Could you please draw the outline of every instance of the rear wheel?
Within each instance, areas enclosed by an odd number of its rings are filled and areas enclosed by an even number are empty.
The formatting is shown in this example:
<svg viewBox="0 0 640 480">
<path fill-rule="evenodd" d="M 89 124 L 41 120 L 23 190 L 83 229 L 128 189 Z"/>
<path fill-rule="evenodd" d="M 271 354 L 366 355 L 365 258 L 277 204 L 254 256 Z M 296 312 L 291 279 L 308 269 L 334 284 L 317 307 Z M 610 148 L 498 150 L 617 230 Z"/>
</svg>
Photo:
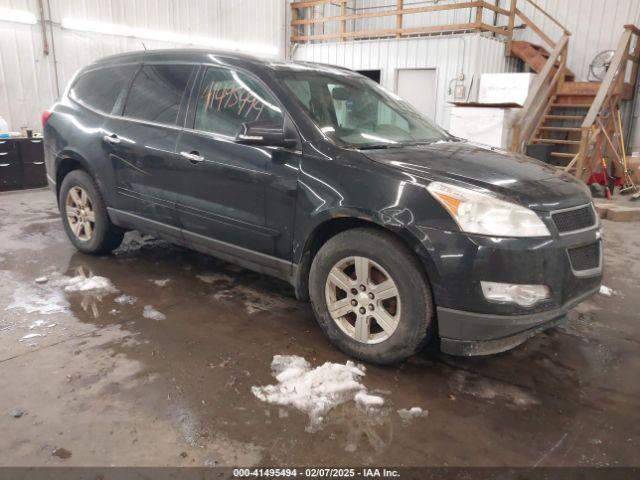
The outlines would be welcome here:
<svg viewBox="0 0 640 480">
<path fill-rule="evenodd" d="M 418 262 L 405 245 L 388 233 L 366 228 L 358 228 L 338 234 L 322 246 L 313 261 L 310 274 L 310 297 L 318 322 L 333 343 L 348 354 L 368 362 L 382 364 L 396 363 L 417 352 L 428 339 L 431 331 L 433 308 L 430 290 Z"/>
<path fill-rule="evenodd" d="M 89 174 L 81 170 L 74 170 L 65 176 L 60 189 L 59 200 L 59 208 L 63 218 L 63 222 L 67 235 L 76 248 L 84 253 L 95 254 L 107 253 L 118 247 L 122 241 L 124 233 L 121 229 L 112 224 L 108 216 L 105 204 L 94 180 Z"/>
</svg>

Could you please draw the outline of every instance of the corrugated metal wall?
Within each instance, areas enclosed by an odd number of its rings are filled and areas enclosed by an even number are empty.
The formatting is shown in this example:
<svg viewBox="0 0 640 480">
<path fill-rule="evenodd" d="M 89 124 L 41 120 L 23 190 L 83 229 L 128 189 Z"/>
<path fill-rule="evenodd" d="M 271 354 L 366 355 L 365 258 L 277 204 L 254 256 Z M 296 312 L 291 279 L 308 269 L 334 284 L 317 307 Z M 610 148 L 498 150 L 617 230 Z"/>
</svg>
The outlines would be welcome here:
<svg viewBox="0 0 640 480">
<path fill-rule="evenodd" d="M 589 64 L 598 52 L 610 49 L 615 49 L 623 30 L 623 25 L 631 23 L 640 26 L 640 0 L 534 0 L 537 4 L 558 20 L 571 32 L 568 64 L 578 80 L 588 80 Z M 424 68 L 425 59 L 411 57 L 418 49 L 408 50 L 400 45 L 404 42 L 413 42 L 417 45 L 424 41 L 391 39 L 356 42 L 368 47 L 353 46 L 351 42 L 338 42 L 327 44 L 300 44 L 294 58 L 317 59 L 354 68 L 369 68 L 360 66 L 363 62 L 351 53 L 363 48 L 365 53 L 375 51 L 374 45 L 380 44 L 385 50 L 379 53 L 383 56 L 390 50 L 409 57 L 398 60 L 393 57 L 384 69 L 390 72 L 397 68 Z M 403 26 L 410 27 L 467 23 L 475 20 L 475 11 L 470 9 L 406 15 Z M 518 0 L 518 7 L 548 35 L 553 39 L 559 39 L 563 31 L 532 5 L 524 0 Z M 396 0 L 350 0 L 348 13 L 362 13 L 395 9 Z M 347 24 L 348 31 L 396 28 L 396 16 L 389 16 L 355 21 Z M 455 61 L 438 51 L 430 63 L 438 63 L 439 94 L 443 92 L 442 81 L 447 82 L 456 71 L 450 67 Z M 510 71 L 514 65 L 512 61 L 503 62 L 495 59 L 484 68 L 483 59 L 478 59 L 476 73 L 483 71 Z M 412 7 L 461 3 L 466 0 L 404 0 L 405 7 Z M 631 137 L 634 150 L 640 150 L 640 98 L 635 110 L 634 130 Z M 516 38 L 541 44 L 540 38 L 528 29 L 516 30 Z M 318 25 L 308 33 L 315 34 L 336 32 L 337 25 L 333 23 L 323 27 Z M 438 108 L 438 120 L 445 128 L 448 124 L 447 109 L 441 104 Z M 494 14 L 486 9 L 483 14 L 483 21 L 490 24 L 494 23 Z M 383 79 L 386 87 L 395 88 L 393 73 Z M 324 15 L 337 15 L 336 7 L 316 7 L 324 10 Z M 492 0 L 502 8 L 508 8 L 512 0 Z M 506 17 L 498 16 L 497 25 L 506 24 Z M 629 112 L 631 105 L 625 106 L 625 112 Z M 498 55 L 498 50 L 488 49 Z M 404 67 L 394 67 L 400 63 Z"/>
<path fill-rule="evenodd" d="M 277 46 L 282 58 L 286 50 L 286 0 L 50 0 L 53 35 L 47 27 L 47 38 L 55 47 L 59 83 L 61 91 L 77 69 L 103 56 L 144 48 L 141 40 L 60 29 L 61 20 L 69 17 L 179 33 L 197 35 L 246 43 L 259 43 Z M 40 113 L 54 102 L 57 92 L 53 55 L 43 56 L 41 25 L 24 25 L 0 21 L 0 113 L 14 131 L 25 125 L 40 130 Z M 37 0 L 0 0 L 0 7 L 28 10 L 39 16 Z M 166 42 L 143 40 L 148 49 L 178 47 L 182 45 Z"/>
<path fill-rule="evenodd" d="M 570 42 L 569 66 L 579 79 L 586 80 L 591 59 L 599 52 L 609 49 L 615 49 L 624 25 L 631 23 L 640 24 L 640 0 L 535 0 L 537 4 L 560 22 L 572 33 Z M 475 9 L 466 8 L 457 10 L 443 11 L 406 15 L 403 24 L 406 28 L 439 25 L 461 24 L 475 21 Z M 553 39 L 559 39 L 563 31 L 530 3 L 525 0 L 518 0 L 517 5 L 538 26 Z M 351 0 L 348 4 L 349 13 L 367 13 L 394 10 L 397 0 Z M 396 16 L 382 17 L 353 21 L 347 25 L 347 31 L 357 31 L 396 28 Z M 458 3 L 467 3 L 467 0 L 404 0 L 404 8 L 437 5 L 446 5 Z M 541 44 L 540 38 L 529 29 L 516 31 L 517 38 Z M 318 6 L 316 16 L 326 16 L 339 15 L 339 10 L 335 5 Z M 331 33 L 337 31 L 337 22 L 331 22 L 324 27 L 319 23 L 310 33 L 314 34 Z M 483 13 L 483 22 L 493 24 L 496 18 L 493 12 L 486 9 Z M 511 0 L 488 0 L 508 10 Z M 497 25 L 504 25 L 508 22 L 506 16 L 497 16 Z M 517 24 L 523 23 L 518 19 Z"/>
<path fill-rule="evenodd" d="M 587 80 L 590 64 L 596 54 L 602 51 L 616 48 L 625 24 L 633 24 L 640 25 L 640 0 L 536 0 L 537 4 L 553 16 L 571 32 L 569 47 L 568 65 L 578 80 Z M 520 0 L 518 4 L 520 9 L 537 25 L 553 39 L 559 39 L 562 33 L 561 29 L 527 2 Z M 525 30 L 518 38 L 540 44 L 539 37 L 529 30 Z"/>
<path fill-rule="evenodd" d="M 516 61 L 504 57 L 504 43 L 486 36 L 476 34 L 470 35 L 408 38 L 404 39 L 378 39 L 374 40 L 310 44 L 300 45 L 294 50 L 294 59 L 339 65 L 358 70 L 381 70 L 381 84 L 389 90 L 396 91 L 396 75 L 398 69 L 425 68 L 437 70 L 437 91 L 436 122 L 447 129 L 449 124 L 450 102 L 454 99 L 450 87 L 461 72 L 465 75 L 464 83 L 471 100 L 476 99 L 479 76 L 484 73 L 515 71 Z"/>
<path fill-rule="evenodd" d="M 62 30 L 58 25 L 62 18 L 71 17 L 181 33 L 190 33 L 245 42 L 259 42 L 277 45 L 281 54 L 285 55 L 288 35 L 285 25 L 289 16 L 287 4 L 290 0 L 50 0 L 53 23 L 53 37 L 48 33 L 56 48 L 58 76 L 54 74 L 54 58 L 42 54 L 41 25 L 28 26 L 0 21 L 0 113 L 14 130 L 24 125 L 39 129 L 39 113 L 55 101 L 58 81 L 61 89 L 77 69 L 104 55 L 142 48 L 142 42 L 135 39 Z M 451 56 L 445 55 L 435 46 L 433 55 L 425 42 L 432 39 L 409 39 L 359 42 L 359 47 L 349 42 L 312 46 L 302 44 L 295 53 L 295 58 L 311 58 L 351 66 L 366 65 L 357 68 L 380 68 L 382 60 L 373 61 L 373 55 L 380 59 L 388 57 L 383 81 L 387 87 L 395 88 L 394 68 L 432 68 L 438 68 L 439 93 L 443 94 L 438 116 L 443 125 L 447 124 L 446 100 L 447 84 L 458 72 L 462 49 L 459 37 L 439 38 L 429 45 L 442 45 Z M 614 48 L 625 23 L 640 25 L 640 0 L 535 0 L 572 31 L 569 65 L 579 79 L 586 79 L 591 58 L 600 51 Z M 467 75 L 513 69 L 514 63 L 500 58 L 500 48 L 478 47 L 486 56 L 469 63 L 476 40 L 467 40 L 465 67 Z M 469 21 L 470 10 L 406 16 L 405 23 L 407 27 L 430 24 L 465 23 Z M 523 0 L 519 0 L 519 6 L 552 37 L 557 38 L 559 32 L 550 21 Z M 395 0 L 350 0 L 349 11 L 373 11 L 395 5 Z M 0 6 L 38 12 L 37 0 L 0 0 Z M 444 0 L 405 0 L 405 6 L 444 4 Z M 368 20 L 379 27 L 395 26 L 395 17 Z M 180 45 L 145 40 L 146 48 L 162 48 Z M 634 145 L 640 146 L 640 122 L 637 122 Z M 325 14 L 338 15 L 338 8 L 327 6 Z M 365 28 L 366 24 L 348 25 L 349 30 Z M 369 60 L 357 59 L 357 51 L 363 51 Z M 492 22 L 492 14 L 485 11 L 485 22 Z M 495 0 L 506 8 L 511 0 Z M 335 25 L 324 29 L 325 33 L 337 30 Z M 527 38 L 532 33 L 525 31 L 517 35 Z M 324 33 L 319 25 L 311 33 Z M 375 54 L 376 44 L 383 50 Z M 397 52 L 401 59 L 387 52 Z"/>
</svg>

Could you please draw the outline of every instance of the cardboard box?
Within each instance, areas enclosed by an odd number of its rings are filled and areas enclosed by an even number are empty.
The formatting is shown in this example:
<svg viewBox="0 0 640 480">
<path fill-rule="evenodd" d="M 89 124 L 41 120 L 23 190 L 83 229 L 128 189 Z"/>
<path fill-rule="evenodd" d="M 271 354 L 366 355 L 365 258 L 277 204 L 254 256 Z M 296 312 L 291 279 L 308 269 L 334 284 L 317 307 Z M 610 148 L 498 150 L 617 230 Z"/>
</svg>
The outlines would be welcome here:
<svg viewBox="0 0 640 480">
<path fill-rule="evenodd" d="M 527 73 L 491 73 L 491 74 L 481 74 L 478 97 L 478 103 L 514 103 L 521 106 L 525 103 L 530 89 L 537 74 Z"/>
<path fill-rule="evenodd" d="M 464 106 L 457 104 L 451 108 L 449 130 L 451 134 L 472 141 L 504 149 L 509 149 L 511 138 L 511 128 L 521 108 L 515 107 L 488 107 L 475 104 Z"/>
<path fill-rule="evenodd" d="M 640 156 L 636 157 L 635 156 L 631 157 L 627 157 L 627 167 L 630 171 L 631 176 L 633 180 L 636 185 L 640 185 Z"/>
</svg>

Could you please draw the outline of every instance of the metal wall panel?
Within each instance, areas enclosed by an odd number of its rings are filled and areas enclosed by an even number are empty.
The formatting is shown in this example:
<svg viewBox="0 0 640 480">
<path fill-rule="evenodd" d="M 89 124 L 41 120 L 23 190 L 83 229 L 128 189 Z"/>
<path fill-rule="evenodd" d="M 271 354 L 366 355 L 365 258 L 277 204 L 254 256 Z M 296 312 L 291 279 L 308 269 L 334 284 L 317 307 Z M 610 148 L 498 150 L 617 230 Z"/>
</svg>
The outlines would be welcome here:
<svg viewBox="0 0 640 480">
<path fill-rule="evenodd" d="M 373 40 L 309 44 L 299 45 L 294 52 L 294 59 L 344 66 L 356 70 L 381 70 L 381 84 L 389 90 L 396 91 L 397 69 L 405 69 L 432 68 L 437 70 L 437 89 L 436 122 L 447 129 L 449 124 L 450 103 L 453 99 L 452 87 L 459 74 L 464 74 L 464 84 L 470 101 L 476 100 L 479 77 L 482 73 L 490 73 L 515 71 L 517 65 L 515 61 L 504 56 L 504 43 L 488 36 L 478 34 L 468 35 L 428 37 L 419 37 L 403 39 L 379 39 Z"/>
<path fill-rule="evenodd" d="M 51 8 L 52 30 L 47 25 L 47 38 L 55 47 L 58 81 L 61 91 L 77 70 L 103 56 L 134 50 L 181 47 L 185 45 L 166 42 L 146 40 L 142 41 L 138 39 L 60 29 L 61 20 L 68 17 L 178 33 L 196 35 L 244 43 L 255 43 L 277 46 L 280 57 L 284 58 L 287 44 L 285 20 L 287 7 L 286 0 L 49 0 Z M 13 131 L 28 125 L 36 131 L 40 130 L 40 114 L 57 99 L 57 90 L 53 54 L 44 56 L 41 25 L 25 25 L 0 21 L 0 115 L 4 117 Z M 0 6 L 31 11 L 39 17 L 38 0 L 0 0 Z"/>
<path fill-rule="evenodd" d="M 632 23 L 640 26 L 640 0 L 535 0 L 537 4 L 564 25 L 572 34 L 570 39 L 569 66 L 574 72 L 579 80 L 586 80 L 591 59 L 599 52 L 609 49 L 615 49 L 624 25 Z M 411 27 L 465 23 L 475 21 L 475 10 L 471 9 L 457 10 L 405 15 L 403 26 Z M 518 0 L 517 5 L 531 20 L 553 39 L 559 39 L 563 32 L 546 16 L 525 0 Z M 392 10 L 397 0 L 352 0 L 352 12 L 360 13 Z M 364 30 L 396 28 L 396 16 L 360 20 L 356 21 L 356 30 Z M 459 3 L 464 3 L 468 0 L 404 0 L 404 8 Z M 541 44 L 540 38 L 528 29 L 516 31 L 516 38 Z M 494 14 L 486 8 L 483 14 L 483 22 L 490 24 L 494 23 Z M 512 0 L 489 0 L 503 8 L 508 8 Z M 498 25 L 504 25 L 508 22 L 506 16 L 498 16 Z M 522 23 L 518 18 L 516 24 Z"/>
<path fill-rule="evenodd" d="M 596 54 L 604 50 L 615 49 L 617 45 L 625 24 L 633 24 L 640 25 L 640 0 L 536 0 L 537 4 L 552 15 L 571 32 L 569 47 L 568 66 L 575 73 L 577 80 L 587 80 L 588 76 L 589 66 Z M 528 3 L 521 0 L 517 4 L 529 18 L 553 39 L 561 38 L 562 30 L 540 12 Z M 531 31 L 525 30 L 517 37 L 540 44 L 541 40 Z"/>
<path fill-rule="evenodd" d="M 591 61 L 601 51 L 615 49 L 625 24 L 634 24 L 640 26 L 640 0 L 534 0 L 538 4 L 566 27 L 571 33 L 568 64 L 578 80 L 587 80 Z M 347 66 L 357 65 L 358 59 L 351 60 L 351 52 L 355 49 L 339 42 L 328 48 L 318 45 L 300 45 L 294 58 L 320 58 Z M 410 27 L 464 23 L 474 21 L 475 13 L 468 10 L 461 10 L 405 15 L 404 26 Z M 553 39 L 561 38 L 562 30 L 525 0 L 518 0 L 518 7 Z M 499 71 L 503 64 L 508 70 L 514 66 L 513 61 L 504 62 L 498 57 L 503 54 L 496 49 L 480 50 L 485 56 L 477 60 L 477 71 Z M 397 0 L 353 0 L 349 3 L 350 13 L 362 13 L 393 9 Z M 354 25 L 348 25 L 348 31 L 395 28 L 396 16 L 357 20 Z M 640 97 L 635 108 L 634 129 L 631 136 L 634 150 L 640 150 Z M 365 46 L 374 43 L 383 49 L 404 52 L 403 48 L 392 46 L 394 42 L 404 42 L 408 40 L 394 40 L 362 42 Z M 516 30 L 516 38 L 541 44 L 540 38 L 528 29 Z M 443 0 L 404 0 L 405 7 L 445 4 Z M 455 73 L 451 66 L 452 60 L 440 56 L 439 72 Z M 447 109 L 440 105 L 437 118 L 443 125 L 447 125 Z M 487 23 L 493 23 L 493 14 L 485 9 L 483 21 Z M 493 0 L 503 8 L 509 8 L 510 0 Z M 416 68 L 425 63 L 422 59 L 414 59 Z M 632 107 L 628 103 L 623 110 L 628 115 Z M 386 86 L 394 87 L 394 81 L 384 80 Z M 499 24 L 506 25 L 506 17 L 499 17 Z M 439 73 L 439 80 L 448 81 L 445 74 Z M 466 0 L 447 0 L 446 3 L 459 3 Z M 330 33 L 318 29 L 312 33 Z M 328 55 L 326 51 L 332 51 L 334 55 Z M 485 52 L 493 52 L 494 56 Z"/>
</svg>

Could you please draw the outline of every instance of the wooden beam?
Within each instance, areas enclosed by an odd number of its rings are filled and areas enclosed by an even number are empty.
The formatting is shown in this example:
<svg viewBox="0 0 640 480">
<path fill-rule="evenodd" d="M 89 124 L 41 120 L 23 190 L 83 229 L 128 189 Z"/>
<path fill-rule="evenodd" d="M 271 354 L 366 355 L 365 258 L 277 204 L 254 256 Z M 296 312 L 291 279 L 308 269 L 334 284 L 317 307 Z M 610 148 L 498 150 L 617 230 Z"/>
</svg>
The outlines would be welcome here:
<svg viewBox="0 0 640 480">
<path fill-rule="evenodd" d="M 532 0 L 525 0 L 549 19 L 555 24 L 562 29 L 564 34 L 569 35 L 571 35 L 571 32 L 562 24 L 555 18 L 551 15 L 544 9 L 537 4 Z"/>
<path fill-rule="evenodd" d="M 483 3 L 482 1 L 473 1 L 469 2 L 443 5 L 435 5 L 423 7 L 414 7 L 378 12 L 369 12 L 327 17 L 323 17 L 315 19 L 299 19 L 292 25 L 301 25 L 313 23 L 323 23 L 347 20 L 357 20 L 392 16 L 405 15 L 462 9 L 473 8 Z"/>
<path fill-rule="evenodd" d="M 532 29 L 538 36 L 550 46 L 555 48 L 555 43 L 530 19 L 526 16 L 523 12 L 516 8 L 516 13 L 528 27 Z"/>
<path fill-rule="evenodd" d="M 584 179 L 584 173 L 586 158 L 589 146 L 590 136 L 591 132 L 591 128 L 589 126 L 588 128 L 582 127 L 581 141 L 577 157 L 576 158 L 576 167 L 575 176 L 580 179 Z"/>
<path fill-rule="evenodd" d="M 636 35 L 640 36 L 640 28 L 639 28 L 632 24 L 627 24 L 623 26 L 625 27 L 623 28 L 630 30 Z"/>
<path fill-rule="evenodd" d="M 497 27 L 493 25 L 482 23 L 480 26 L 480 30 L 483 31 L 487 31 L 495 33 L 501 35 L 508 35 L 506 30 L 505 27 Z"/>
<path fill-rule="evenodd" d="M 509 15 L 508 25 L 507 32 L 507 41 L 505 53 L 507 56 L 511 55 L 511 50 L 513 39 L 513 33 L 515 21 L 516 12 L 517 8 L 517 0 L 511 0 Z"/>
<path fill-rule="evenodd" d="M 482 25 L 483 21 L 483 12 L 484 2 L 481 2 L 480 5 L 476 6 L 476 10 L 475 23 L 479 25 Z"/>
<path fill-rule="evenodd" d="M 405 28 L 398 32 L 396 28 L 390 29 L 383 29 L 372 31 L 347 32 L 343 35 L 348 38 L 364 38 L 394 36 L 399 33 L 402 35 L 411 35 L 468 31 L 478 30 L 478 26 L 474 23 L 467 23 L 465 24 L 455 24 L 443 26 L 437 26 L 410 28 Z M 331 33 L 333 34 L 310 35 L 292 36 L 291 40 L 294 42 L 317 40 L 330 40 L 342 37 L 342 33 Z"/>
<path fill-rule="evenodd" d="M 624 78 L 626 62 L 623 65 L 622 59 L 627 53 L 633 30 L 627 28 L 621 37 L 618 46 L 603 81 L 582 125 L 583 128 L 590 128 L 595 122 L 598 114 L 602 108 L 607 98 L 610 94 L 615 86 L 615 82 L 618 72 Z"/>
<path fill-rule="evenodd" d="M 342 17 L 346 17 L 346 8 L 347 0 L 339 0 L 341 1 L 340 8 L 340 13 Z M 340 33 L 344 35 L 346 33 L 346 20 L 342 20 L 340 23 Z M 345 40 L 344 36 L 340 39 Z"/>
<path fill-rule="evenodd" d="M 505 16 L 509 16 L 510 14 L 510 10 L 504 9 L 490 3 L 486 1 L 483 1 L 483 8 L 485 8 L 494 12 Z"/>
<path fill-rule="evenodd" d="M 291 8 L 296 9 L 315 7 L 315 6 L 322 5 L 328 3 L 330 3 L 335 0 L 310 0 L 306 1 L 296 2 L 291 4 Z"/>
<path fill-rule="evenodd" d="M 397 9 L 396 24 L 396 28 L 398 31 L 402 30 L 403 26 L 403 18 L 404 0 L 397 0 L 396 11 Z M 397 33 L 395 37 L 401 37 L 401 33 Z"/>
</svg>

